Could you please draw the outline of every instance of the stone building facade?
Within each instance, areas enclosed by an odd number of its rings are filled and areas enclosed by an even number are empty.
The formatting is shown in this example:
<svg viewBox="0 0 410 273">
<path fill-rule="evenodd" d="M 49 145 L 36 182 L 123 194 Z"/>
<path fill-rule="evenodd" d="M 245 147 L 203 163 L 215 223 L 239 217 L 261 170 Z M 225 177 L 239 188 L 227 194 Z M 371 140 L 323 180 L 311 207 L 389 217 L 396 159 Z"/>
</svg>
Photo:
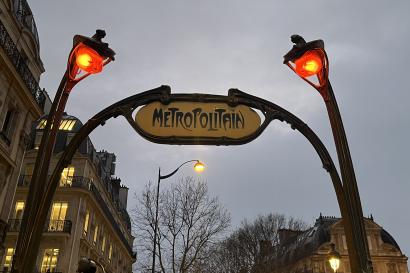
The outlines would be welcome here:
<svg viewBox="0 0 410 273">
<path fill-rule="evenodd" d="M 260 261 L 255 267 L 254 273 L 334 273 L 328 262 L 328 254 L 331 248 L 331 243 L 335 244 L 335 248 L 342 256 L 338 273 L 351 273 L 345 235 L 342 220 L 335 217 L 326 217 L 320 216 L 316 221 L 314 226 L 305 231 L 279 230 L 280 245 L 276 247 L 271 247 L 266 242 L 261 245 L 263 249 Z M 407 258 L 401 251 L 399 246 L 393 237 L 384 229 L 374 221 L 372 217 L 364 219 L 370 253 L 374 269 L 374 273 L 408 273 Z"/>
<path fill-rule="evenodd" d="M 38 84 L 41 74 L 45 71 L 39 54 L 39 42 L 36 27 L 30 7 L 25 0 L 0 0 L 0 257 L 4 251 L 4 238 L 8 219 L 12 209 L 11 204 L 16 189 L 19 174 L 29 137 L 31 124 L 47 111 L 51 103 L 45 91 L 40 89 Z"/>
<path fill-rule="evenodd" d="M 38 272 L 57 272 L 72 273 L 76 272 L 79 258 L 86 257 L 95 260 L 102 264 L 108 273 L 130 273 L 136 258 L 132 248 L 134 238 L 131 234 L 131 224 L 129 216 L 126 210 L 127 202 L 128 188 L 122 185 L 120 179 L 114 177 L 115 171 L 116 159 L 114 154 L 104 151 L 97 152 L 88 137 L 81 145 L 74 157 L 70 165 L 66 167 L 62 173 L 59 187 L 56 192 L 44 231 L 36 264 Z M 11 203 L 13 209 L 9 221 L 9 229 L 5 243 L 6 252 L 1 261 L 1 270 L 6 271 L 10 268 L 13 253 L 21 223 L 21 219 L 37 153 L 45 123 L 45 116 L 34 124 L 29 149 L 26 153 L 18 183 L 18 187 L 14 199 Z M 73 136 L 83 124 L 77 118 L 65 114 L 60 125 L 50 169 L 50 175 L 59 157 Z"/>
</svg>

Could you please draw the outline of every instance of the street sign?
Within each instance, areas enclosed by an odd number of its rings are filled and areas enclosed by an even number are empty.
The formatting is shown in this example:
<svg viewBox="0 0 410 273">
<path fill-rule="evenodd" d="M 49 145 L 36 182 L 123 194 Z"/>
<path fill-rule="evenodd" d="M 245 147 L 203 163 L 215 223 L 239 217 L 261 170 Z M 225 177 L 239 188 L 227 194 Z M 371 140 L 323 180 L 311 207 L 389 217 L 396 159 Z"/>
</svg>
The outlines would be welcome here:
<svg viewBox="0 0 410 273">
<path fill-rule="evenodd" d="M 229 139 L 238 140 L 245 138 L 252 135 L 257 131 L 261 124 L 261 118 L 254 110 L 247 106 L 243 105 L 238 105 L 234 107 L 229 106 L 227 103 L 175 101 L 165 105 L 157 101 L 146 105 L 137 111 L 135 118 L 136 125 L 142 135 L 150 140 L 163 139 L 169 138 L 182 140 L 183 144 L 191 144 L 186 142 L 191 140 L 193 145 L 197 139 L 205 139 L 209 140 L 206 144 L 211 144 L 209 141 Z M 181 144 L 177 142 L 172 144 Z"/>
</svg>

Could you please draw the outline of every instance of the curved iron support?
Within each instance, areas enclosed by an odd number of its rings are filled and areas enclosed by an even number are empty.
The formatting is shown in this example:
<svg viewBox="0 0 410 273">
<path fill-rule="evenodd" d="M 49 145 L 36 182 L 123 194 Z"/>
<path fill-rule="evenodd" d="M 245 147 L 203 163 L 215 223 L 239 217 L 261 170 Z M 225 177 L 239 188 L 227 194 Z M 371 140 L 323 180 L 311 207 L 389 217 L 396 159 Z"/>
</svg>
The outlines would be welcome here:
<svg viewBox="0 0 410 273">
<path fill-rule="evenodd" d="M 201 101 L 212 102 L 223 102 L 232 105 L 239 104 L 243 104 L 261 111 L 265 117 L 265 119 L 260 128 L 252 135 L 244 139 L 239 140 L 227 139 L 228 145 L 236 145 L 248 143 L 259 136 L 273 120 L 278 120 L 290 124 L 292 129 L 299 131 L 311 144 L 317 153 L 322 163 L 323 168 L 329 173 L 337 198 L 345 229 L 346 236 L 352 238 L 353 234 L 351 227 L 348 207 L 342 183 L 337 170 L 329 153 L 324 145 L 315 133 L 300 119 L 288 111 L 271 102 L 246 93 L 236 89 L 229 89 L 229 96 L 213 95 L 198 95 Z M 58 186 L 59 179 L 62 171 L 70 162 L 75 152 L 86 137 L 96 128 L 100 125 L 104 125 L 107 120 L 120 115 L 124 116 L 138 133 L 140 133 L 133 120 L 131 114 L 138 107 L 154 101 L 190 101 L 195 94 L 171 94 L 169 86 L 162 86 L 161 87 L 137 94 L 120 101 L 104 109 L 86 122 L 73 138 L 61 156 L 51 176 L 41 203 L 39 207 L 38 214 L 36 218 L 38 227 L 45 220 L 55 191 Z M 201 139 L 201 144 L 207 144 L 212 143 L 207 139 Z M 159 139 L 158 143 L 169 143 Z"/>
<path fill-rule="evenodd" d="M 189 160 L 183 163 L 179 166 L 172 172 L 166 175 L 160 175 L 159 178 L 161 180 L 166 179 L 172 176 L 184 165 L 191 162 L 198 162 L 198 163 L 201 161 L 197 160 Z"/>
</svg>

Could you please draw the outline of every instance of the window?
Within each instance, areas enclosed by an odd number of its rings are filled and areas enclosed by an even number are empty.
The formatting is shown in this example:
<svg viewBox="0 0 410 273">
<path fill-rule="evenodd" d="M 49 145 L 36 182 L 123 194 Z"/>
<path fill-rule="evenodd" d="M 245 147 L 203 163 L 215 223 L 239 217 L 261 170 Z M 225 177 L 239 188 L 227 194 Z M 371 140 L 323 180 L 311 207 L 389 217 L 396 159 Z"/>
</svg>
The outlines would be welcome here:
<svg viewBox="0 0 410 273">
<path fill-rule="evenodd" d="M 99 227 L 97 223 L 94 230 L 93 241 L 94 245 L 96 244 L 97 240 L 98 236 L 97 238 L 98 234 Z"/>
<path fill-rule="evenodd" d="M 41 273 L 49 272 L 53 272 L 56 271 L 57 261 L 58 261 L 59 249 L 55 248 L 51 248 L 49 249 L 45 249 L 43 258 L 41 266 Z"/>
<path fill-rule="evenodd" d="M 68 133 L 66 139 L 66 146 L 68 146 L 75 135 L 75 133 Z"/>
<path fill-rule="evenodd" d="M 36 134 L 34 144 L 34 149 L 39 149 L 40 143 L 41 145 L 41 141 L 43 134 L 43 132 L 36 132 Z"/>
<path fill-rule="evenodd" d="M 106 236 L 104 234 L 101 247 L 101 250 L 104 254 L 106 241 Z"/>
<path fill-rule="evenodd" d="M 60 180 L 60 186 L 64 186 L 68 187 L 72 185 L 72 183 L 74 175 L 75 169 L 73 166 L 69 166 L 69 167 L 63 169 Z"/>
<path fill-rule="evenodd" d="M 30 182 L 32 178 L 34 166 L 33 164 L 27 164 L 25 167 L 24 171 L 24 175 L 21 175 L 19 179 L 18 185 L 21 186 L 29 186 Z"/>
<path fill-rule="evenodd" d="M 371 237 L 369 234 L 367 237 L 369 250 L 372 250 L 372 242 Z"/>
<path fill-rule="evenodd" d="M 347 250 L 346 236 L 344 235 L 342 235 L 343 248 L 346 250 Z"/>
<path fill-rule="evenodd" d="M 84 224 L 83 235 L 86 236 L 87 236 L 89 223 L 90 214 L 88 210 L 86 212 Z"/>
<path fill-rule="evenodd" d="M 112 256 L 112 245 L 110 242 L 109 248 L 108 259 L 111 260 Z"/>
<path fill-rule="evenodd" d="M 1 136 L 3 139 L 7 144 L 8 145 L 10 145 L 12 133 L 13 133 L 13 126 L 14 122 L 13 120 L 15 115 L 15 111 L 11 109 L 8 109 L 6 113 L 5 118 L 3 123 L 1 132 Z"/>
<path fill-rule="evenodd" d="M 11 269 L 12 261 L 14 253 L 14 248 L 7 248 L 5 252 L 4 267 L 4 271 L 9 271 L 7 270 Z"/>
<path fill-rule="evenodd" d="M 16 201 L 15 208 L 15 219 L 22 219 L 23 215 L 24 208 L 25 206 L 25 202 L 23 201 Z"/>
<path fill-rule="evenodd" d="M 66 215 L 68 207 L 68 203 L 64 202 L 54 202 L 52 208 L 49 226 L 50 231 L 62 231 L 64 227 L 64 222 Z"/>
<path fill-rule="evenodd" d="M 71 120 L 67 119 L 69 120 L 62 120 L 60 124 L 59 130 L 71 131 L 73 128 L 76 122 L 76 120 Z"/>
<path fill-rule="evenodd" d="M 387 273 L 398 273 L 397 266 L 395 263 L 387 263 Z"/>
<path fill-rule="evenodd" d="M 45 129 L 45 128 L 47 121 L 48 120 L 44 119 L 40 121 L 37 126 L 36 129 Z"/>
<path fill-rule="evenodd" d="M 60 122 L 59 130 L 70 131 L 72 130 L 76 122 L 76 120 L 74 119 L 65 119 Z M 42 119 L 38 124 L 36 129 L 45 129 L 46 123 L 47 125 L 47 121 L 46 119 Z"/>
<path fill-rule="evenodd" d="M 28 176 L 32 176 L 34 168 L 34 165 L 32 164 L 27 164 L 25 168 L 25 175 Z"/>
</svg>

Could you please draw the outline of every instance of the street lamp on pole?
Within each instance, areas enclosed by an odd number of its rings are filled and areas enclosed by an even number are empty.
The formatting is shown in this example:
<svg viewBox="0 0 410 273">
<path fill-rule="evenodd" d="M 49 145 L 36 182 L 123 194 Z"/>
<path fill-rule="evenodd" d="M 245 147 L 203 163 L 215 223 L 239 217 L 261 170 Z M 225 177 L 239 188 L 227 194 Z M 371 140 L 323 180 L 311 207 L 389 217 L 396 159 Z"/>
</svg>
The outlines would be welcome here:
<svg viewBox="0 0 410 273">
<path fill-rule="evenodd" d="M 39 205 L 44 196 L 44 190 L 47 186 L 47 180 L 50 163 L 57 135 L 65 107 L 70 93 L 74 86 L 89 75 L 98 73 L 102 71 L 103 67 L 114 59 L 115 52 L 106 44 L 102 40 L 106 34 L 104 30 L 97 30 L 95 34 L 91 38 L 80 35 L 75 35 L 73 39 L 73 46 L 70 52 L 67 64 L 67 68 L 58 88 L 48 115 L 41 142 L 39 147 L 27 198 L 20 231 L 13 261 L 12 271 L 17 272 L 30 272 L 34 271 L 34 267 L 46 218 L 49 208 L 39 209 Z"/>
<path fill-rule="evenodd" d="M 340 167 L 346 201 L 348 208 L 349 219 L 345 219 L 344 223 L 352 272 L 364 272 L 369 273 L 373 272 L 367 241 L 363 218 L 363 213 L 354 170 L 347 139 L 338 105 L 329 80 L 329 61 L 322 40 L 317 40 L 306 42 L 300 35 L 291 35 L 291 41 L 295 44 L 292 48 L 284 57 L 284 63 L 289 67 L 306 82 L 316 89 L 321 95 L 325 102 L 332 130 Z M 316 76 L 316 82 L 313 81 Z"/>
<path fill-rule="evenodd" d="M 335 248 L 335 244 L 333 243 L 331 243 L 330 246 L 331 248 L 328 254 L 328 260 L 331 267 L 334 271 L 336 273 L 340 266 L 341 255 L 340 254 Z"/>
<path fill-rule="evenodd" d="M 187 163 L 196 162 L 194 166 L 194 170 L 199 173 L 204 171 L 205 167 L 203 163 L 201 161 L 197 160 L 189 160 L 183 163 L 172 172 L 166 175 L 161 175 L 161 170 L 159 167 L 158 172 L 157 188 L 156 195 L 156 205 L 155 218 L 154 229 L 153 248 L 152 269 L 152 273 L 155 273 L 155 265 L 157 238 L 158 223 L 159 199 L 160 181 L 164 179 L 166 179 L 172 176 L 176 173 L 177 173 L 180 168 Z"/>
</svg>

